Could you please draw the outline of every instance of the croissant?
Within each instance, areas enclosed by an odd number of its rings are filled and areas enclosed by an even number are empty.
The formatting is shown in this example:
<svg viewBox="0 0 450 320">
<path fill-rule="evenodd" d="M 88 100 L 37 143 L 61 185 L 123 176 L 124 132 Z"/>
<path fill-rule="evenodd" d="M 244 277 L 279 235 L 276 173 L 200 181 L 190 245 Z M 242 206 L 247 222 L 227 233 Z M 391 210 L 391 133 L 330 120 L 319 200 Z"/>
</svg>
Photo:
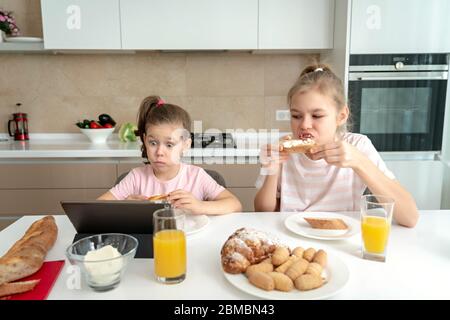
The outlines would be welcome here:
<svg viewBox="0 0 450 320">
<path fill-rule="evenodd" d="M 273 253 L 279 244 L 278 240 L 261 231 L 248 228 L 240 228 L 231 235 L 224 244 L 221 250 L 221 260 L 224 271 L 228 273 L 237 274 L 245 272 L 248 266 L 258 263 L 267 258 Z"/>
</svg>

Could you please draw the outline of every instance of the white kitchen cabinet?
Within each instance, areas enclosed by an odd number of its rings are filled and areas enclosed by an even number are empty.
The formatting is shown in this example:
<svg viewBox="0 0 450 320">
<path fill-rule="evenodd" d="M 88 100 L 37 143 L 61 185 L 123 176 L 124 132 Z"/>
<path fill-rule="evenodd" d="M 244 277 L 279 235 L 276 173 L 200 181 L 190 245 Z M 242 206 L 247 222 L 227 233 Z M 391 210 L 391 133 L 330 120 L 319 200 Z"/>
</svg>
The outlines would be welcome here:
<svg viewBox="0 0 450 320">
<path fill-rule="evenodd" d="M 60 205 L 61 200 L 94 200 L 113 186 L 117 176 L 117 165 L 109 163 L 69 163 L 24 163 L 10 164 L 2 163 L 0 167 L 0 225 L 3 225 L 15 217 L 27 214 L 62 214 L 63 210 Z M 12 180 L 6 177 L 15 177 Z"/>
<path fill-rule="evenodd" d="M 442 196 L 441 205 L 441 209 L 450 209 L 450 162 L 444 162 L 443 164 L 444 168 L 443 177 Z"/>
<path fill-rule="evenodd" d="M 232 49 L 257 49 L 258 18 L 258 0 L 192 0 L 188 1 L 182 0 L 120 0 L 120 8 L 122 43 L 122 49 L 174 50 L 209 50 Z"/>
<path fill-rule="evenodd" d="M 401 53 L 445 53 L 450 52 L 450 0 L 352 0 L 350 54 Z"/>
<path fill-rule="evenodd" d="M 258 49 L 329 49 L 333 47 L 334 12 L 335 0 L 259 0 L 259 38 Z"/>
<path fill-rule="evenodd" d="M 119 4 L 119 0 L 41 0 L 42 19 L 43 23 L 44 45 L 45 49 L 121 49 L 120 27 Z"/>
<path fill-rule="evenodd" d="M 412 195 L 416 201 L 418 208 L 422 210 L 433 209 L 440 209 L 441 205 L 441 200 L 443 169 L 442 161 L 427 161 L 386 161 L 385 162 L 389 169 L 393 172 L 397 179 Z"/>
</svg>

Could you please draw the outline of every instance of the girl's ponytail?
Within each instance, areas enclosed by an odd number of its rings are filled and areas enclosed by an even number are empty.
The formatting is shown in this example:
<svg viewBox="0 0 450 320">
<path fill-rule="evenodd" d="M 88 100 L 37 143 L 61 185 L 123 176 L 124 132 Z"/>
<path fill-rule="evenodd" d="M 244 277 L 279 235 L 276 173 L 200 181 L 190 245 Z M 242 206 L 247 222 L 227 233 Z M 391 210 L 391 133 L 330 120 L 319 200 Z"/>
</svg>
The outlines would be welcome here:
<svg viewBox="0 0 450 320">
<path fill-rule="evenodd" d="M 163 100 L 158 96 L 149 96 L 145 98 L 144 98 L 140 105 L 137 117 L 138 121 L 137 125 L 138 129 L 136 133 L 141 139 L 143 142 L 143 134 L 145 134 L 147 121 L 150 111 L 157 106 L 158 106 L 158 101 L 159 101 Z"/>
<path fill-rule="evenodd" d="M 304 68 L 300 75 L 300 77 L 302 77 L 307 74 L 309 73 L 316 72 L 326 72 L 334 75 L 333 71 L 331 69 L 328 65 L 318 63 L 316 64 L 311 64 Z"/>
</svg>

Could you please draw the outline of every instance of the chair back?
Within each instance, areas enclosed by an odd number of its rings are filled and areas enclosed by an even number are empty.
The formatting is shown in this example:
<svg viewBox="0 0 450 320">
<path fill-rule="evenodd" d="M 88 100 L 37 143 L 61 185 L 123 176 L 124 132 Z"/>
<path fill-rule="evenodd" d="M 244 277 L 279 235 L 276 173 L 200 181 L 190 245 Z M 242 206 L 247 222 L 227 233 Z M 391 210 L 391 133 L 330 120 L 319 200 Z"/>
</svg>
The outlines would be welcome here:
<svg viewBox="0 0 450 320">
<path fill-rule="evenodd" d="M 119 176 L 116 180 L 115 183 L 116 186 L 127 174 L 128 176 L 129 171 L 128 171 L 126 172 L 125 172 L 120 175 Z"/>
<path fill-rule="evenodd" d="M 220 185 L 226 188 L 226 184 L 225 180 L 221 174 L 214 170 L 206 169 L 204 170 Z"/>
</svg>

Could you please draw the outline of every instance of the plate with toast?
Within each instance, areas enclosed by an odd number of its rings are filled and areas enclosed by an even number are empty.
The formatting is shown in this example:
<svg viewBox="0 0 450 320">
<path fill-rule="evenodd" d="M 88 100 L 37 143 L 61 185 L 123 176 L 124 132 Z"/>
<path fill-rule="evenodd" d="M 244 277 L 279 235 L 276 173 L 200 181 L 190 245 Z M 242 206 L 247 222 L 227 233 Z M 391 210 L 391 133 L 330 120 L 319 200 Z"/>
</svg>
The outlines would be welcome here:
<svg viewBox="0 0 450 320">
<path fill-rule="evenodd" d="M 291 215 L 285 220 L 285 225 L 287 229 L 299 235 L 309 238 L 323 240 L 342 240 L 354 236 L 360 232 L 360 221 L 347 215 L 331 212 L 303 212 Z"/>
</svg>

